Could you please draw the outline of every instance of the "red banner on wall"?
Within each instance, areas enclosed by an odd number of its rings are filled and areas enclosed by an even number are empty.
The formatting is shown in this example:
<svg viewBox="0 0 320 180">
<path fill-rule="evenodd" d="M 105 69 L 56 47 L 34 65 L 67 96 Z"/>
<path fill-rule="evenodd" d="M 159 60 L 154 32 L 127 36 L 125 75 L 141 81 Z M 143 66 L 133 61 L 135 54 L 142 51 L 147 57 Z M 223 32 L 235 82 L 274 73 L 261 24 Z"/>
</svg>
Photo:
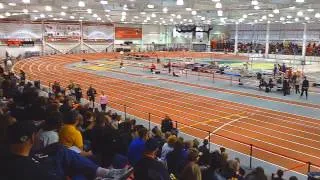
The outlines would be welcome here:
<svg viewBox="0 0 320 180">
<path fill-rule="evenodd" d="M 116 39 L 142 39 L 142 28 L 138 28 L 124 27 L 116 27 L 115 30 L 115 35 Z"/>
</svg>

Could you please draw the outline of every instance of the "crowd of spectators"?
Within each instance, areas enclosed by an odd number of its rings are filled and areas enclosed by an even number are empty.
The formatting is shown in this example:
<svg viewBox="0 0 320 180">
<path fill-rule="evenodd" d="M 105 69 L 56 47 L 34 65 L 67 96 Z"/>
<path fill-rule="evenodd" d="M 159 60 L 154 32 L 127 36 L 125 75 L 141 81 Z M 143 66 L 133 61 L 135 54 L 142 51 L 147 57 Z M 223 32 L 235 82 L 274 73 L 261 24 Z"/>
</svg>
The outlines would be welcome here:
<svg viewBox="0 0 320 180">
<path fill-rule="evenodd" d="M 53 91 L 45 92 L 40 88 L 40 82 L 31 83 L 25 81 L 25 77 L 19 78 L 12 73 L 6 73 L 0 68 L 1 99 L 0 110 L 0 180 L 6 180 L 31 179 L 35 180 L 52 179 L 74 179 L 79 180 L 100 178 L 111 179 L 122 176 L 126 179 L 147 180 L 167 180 L 171 179 L 188 180 L 227 180 L 231 179 L 246 180 L 267 180 L 263 169 L 259 167 L 250 172 L 242 169 L 239 159 L 230 159 L 225 148 L 211 152 L 208 148 L 209 141 L 205 139 L 201 144 L 196 140 L 184 140 L 174 128 L 162 128 L 154 127 L 151 131 L 141 125 L 137 125 L 135 119 L 124 119 L 119 115 L 109 110 L 101 111 L 84 103 L 85 100 L 73 97 L 74 88 L 80 88 L 80 85 L 70 86 L 65 90 L 55 81 Z M 165 120 L 171 120 L 167 116 Z"/>
</svg>

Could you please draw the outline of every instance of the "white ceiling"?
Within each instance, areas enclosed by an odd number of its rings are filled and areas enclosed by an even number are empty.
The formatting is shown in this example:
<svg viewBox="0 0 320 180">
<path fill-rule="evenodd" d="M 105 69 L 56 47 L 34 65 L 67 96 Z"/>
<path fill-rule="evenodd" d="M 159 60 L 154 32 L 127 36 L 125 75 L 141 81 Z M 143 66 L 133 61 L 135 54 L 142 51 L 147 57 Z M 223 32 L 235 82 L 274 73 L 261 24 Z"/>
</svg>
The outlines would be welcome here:
<svg viewBox="0 0 320 180">
<path fill-rule="evenodd" d="M 0 6 L 0 18 L 7 19 L 30 20 L 60 20 L 76 21 L 80 20 L 94 22 L 130 23 L 139 24 L 145 23 L 148 24 L 230 24 L 241 23 L 288 23 L 301 22 L 318 23 L 320 19 L 320 5 L 320 0 L 306 0 L 302 3 L 296 2 L 297 0 L 257 0 L 259 9 L 252 4 L 252 0 L 184 0 L 184 5 L 180 6 L 176 5 L 176 0 L 106 0 L 107 4 L 103 4 L 98 0 L 83 0 L 85 7 L 78 7 L 79 0 L 29 0 L 31 3 L 23 3 L 28 0 L 2 0 Z M 222 8 L 216 8 L 216 3 L 221 3 Z M 218 10 L 222 11 L 222 16 L 218 16 Z M 168 12 L 164 13 L 162 8 L 167 8 Z M 274 13 L 274 9 L 278 9 L 280 13 Z M 46 6 L 50 6 L 51 10 L 45 9 Z M 149 8 L 148 5 L 153 5 L 155 8 Z M 187 11 L 186 8 L 191 8 L 193 11 Z M 65 9 L 61 8 L 64 6 L 68 8 Z M 14 4 L 9 5 L 9 3 L 16 3 Z M 146 14 L 141 14 L 143 12 Z"/>
</svg>

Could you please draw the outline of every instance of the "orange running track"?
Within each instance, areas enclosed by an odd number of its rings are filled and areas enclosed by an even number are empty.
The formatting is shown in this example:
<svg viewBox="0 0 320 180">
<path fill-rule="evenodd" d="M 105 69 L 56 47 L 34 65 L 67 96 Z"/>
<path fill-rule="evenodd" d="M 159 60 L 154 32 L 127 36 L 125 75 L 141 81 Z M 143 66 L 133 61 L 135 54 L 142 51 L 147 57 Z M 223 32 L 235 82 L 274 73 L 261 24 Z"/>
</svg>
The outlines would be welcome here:
<svg viewBox="0 0 320 180">
<path fill-rule="evenodd" d="M 94 54 L 62 55 L 29 58 L 18 62 L 14 67 L 14 72 L 19 73 L 19 69 L 23 69 L 26 73 L 29 80 L 40 80 L 42 84 L 48 84 L 58 80 L 64 88 L 72 81 L 81 84 L 83 90 L 86 90 L 91 83 L 99 92 L 104 91 L 109 97 L 111 107 L 118 110 L 123 111 L 123 105 L 127 105 L 127 113 L 144 119 L 148 119 L 148 112 L 151 112 L 151 121 L 159 124 L 162 118 L 167 114 L 173 119 L 183 124 L 178 127 L 180 131 L 199 138 L 208 138 L 208 131 L 211 132 L 211 141 L 215 143 L 240 152 L 246 154 L 250 154 L 250 148 L 249 144 L 253 144 L 253 156 L 260 159 L 279 165 L 286 168 L 302 166 L 294 170 L 305 174 L 307 170 L 306 162 L 312 162 L 312 170 L 320 170 L 320 125 L 319 120 L 301 116 L 270 110 L 248 105 L 222 100 L 151 86 L 131 82 L 77 71 L 66 68 L 65 66 L 72 63 L 79 62 L 84 58 L 88 60 L 96 60 L 106 58 L 114 59 L 120 56 L 115 53 L 98 53 Z M 200 53 L 194 54 L 190 53 L 188 56 L 197 57 L 208 56 Z M 179 57 L 181 54 L 172 53 L 165 56 L 175 57 Z M 268 97 L 262 96 L 259 98 L 268 99 Z M 271 101 L 277 101 L 277 98 L 272 98 Z M 308 106 L 308 104 L 298 104 L 302 106 Z M 232 91 L 236 94 L 241 92 Z M 182 53 L 185 57 L 186 52 Z"/>
</svg>

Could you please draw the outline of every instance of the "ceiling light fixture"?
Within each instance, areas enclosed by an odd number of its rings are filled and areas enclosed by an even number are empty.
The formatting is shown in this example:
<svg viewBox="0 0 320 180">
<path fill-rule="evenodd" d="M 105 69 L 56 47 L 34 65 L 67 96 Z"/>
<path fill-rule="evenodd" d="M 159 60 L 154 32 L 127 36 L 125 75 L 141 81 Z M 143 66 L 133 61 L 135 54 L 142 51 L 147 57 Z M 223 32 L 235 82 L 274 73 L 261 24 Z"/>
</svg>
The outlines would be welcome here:
<svg viewBox="0 0 320 180">
<path fill-rule="evenodd" d="M 67 14 L 65 12 L 61 12 L 60 14 L 61 16 L 65 16 Z"/>
<path fill-rule="evenodd" d="M 177 0 L 176 3 L 176 5 L 181 6 L 185 5 L 184 4 L 184 0 Z"/>
<path fill-rule="evenodd" d="M 298 11 L 300 12 L 297 12 L 297 16 L 301 16 L 299 17 L 303 16 L 303 12 L 302 11 Z"/>
<path fill-rule="evenodd" d="M 157 16 L 155 15 L 157 14 L 153 13 L 152 12 L 151 17 L 155 18 Z"/>
<path fill-rule="evenodd" d="M 315 10 L 313 9 L 307 9 L 308 12 L 313 12 Z"/>
<path fill-rule="evenodd" d="M 52 11 L 52 7 L 50 6 L 45 6 L 45 10 L 48 11 Z"/>
<path fill-rule="evenodd" d="M 141 15 L 145 15 L 147 13 L 145 12 L 140 12 Z"/>
<path fill-rule="evenodd" d="M 23 9 L 23 13 L 26 14 L 28 14 L 29 10 L 28 12 L 28 9 Z"/>
<path fill-rule="evenodd" d="M 146 6 L 150 9 L 153 9 L 154 7 L 154 5 L 153 4 L 149 4 Z"/>
<path fill-rule="evenodd" d="M 22 2 L 26 4 L 30 4 L 30 0 L 22 0 Z"/>
<path fill-rule="evenodd" d="M 165 13 L 169 12 L 168 11 L 168 8 L 166 7 L 164 7 L 162 11 Z"/>
<path fill-rule="evenodd" d="M 268 14 L 268 16 L 272 18 L 273 17 L 275 16 L 272 14 Z"/>
<path fill-rule="evenodd" d="M 107 3 L 109 2 L 105 0 L 101 0 L 100 3 L 100 4 L 105 5 L 109 4 Z"/>
<path fill-rule="evenodd" d="M 92 13 L 92 9 L 87 9 L 87 13 L 91 14 Z"/>
<path fill-rule="evenodd" d="M 274 8 L 273 13 L 278 14 L 280 13 L 279 9 L 275 9 Z"/>
<path fill-rule="evenodd" d="M 252 0 L 251 4 L 254 6 L 258 5 L 260 3 L 256 0 Z"/>
<path fill-rule="evenodd" d="M 45 18 L 45 15 L 44 14 L 40 14 L 40 18 Z"/>
<path fill-rule="evenodd" d="M 186 8 L 186 11 L 192 11 L 192 8 Z"/>
<path fill-rule="evenodd" d="M 295 18 L 295 22 L 299 22 L 299 18 Z"/>
<path fill-rule="evenodd" d="M 248 17 L 245 13 L 242 17 L 244 18 L 244 19 Z"/>
<path fill-rule="evenodd" d="M 306 19 L 307 21 L 311 19 L 309 17 L 305 17 L 305 21 Z"/>
<path fill-rule="evenodd" d="M 68 17 L 71 19 L 75 19 L 75 17 L 73 16 Z"/>
<path fill-rule="evenodd" d="M 222 4 L 219 2 L 217 2 L 215 6 L 215 8 L 220 9 L 222 8 Z"/>
<path fill-rule="evenodd" d="M 191 13 L 192 15 L 196 15 L 197 13 L 197 11 L 192 11 Z"/>
<path fill-rule="evenodd" d="M 258 6 L 254 6 L 255 11 L 256 10 L 259 10 L 261 8 Z"/>
<path fill-rule="evenodd" d="M 3 9 L 4 7 L 2 3 L 0 3 L 0 9 Z"/>
<path fill-rule="evenodd" d="M 79 1 L 78 4 L 79 7 L 85 7 L 85 2 L 83 1 Z"/>
<path fill-rule="evenodd" d="M 217 13 L 219 17 L 223 16 L 223 11 L 222 10 L 218 10 Z"/>
<path fill-rule="evenodd" d="M 320 13 L 316 13 L 315 16 L 316 18 L 320 18 Z"/>
<path fill-rule="evenodd" d="M 304 3 L 306 1 L 302 0 L 296 0 L 297 3 Z"/>
<path fill-rule="evenodd" d="M 68 9 L 68 7 L 66 6 L 61 6 L 62 9 Z"/>
<path fill-rule="evenodd" d="M 182 18 L 180 14 L 178 15 L 177 16 L 177 17 L 175 18 L 180 19 Z"/>
</svg>

